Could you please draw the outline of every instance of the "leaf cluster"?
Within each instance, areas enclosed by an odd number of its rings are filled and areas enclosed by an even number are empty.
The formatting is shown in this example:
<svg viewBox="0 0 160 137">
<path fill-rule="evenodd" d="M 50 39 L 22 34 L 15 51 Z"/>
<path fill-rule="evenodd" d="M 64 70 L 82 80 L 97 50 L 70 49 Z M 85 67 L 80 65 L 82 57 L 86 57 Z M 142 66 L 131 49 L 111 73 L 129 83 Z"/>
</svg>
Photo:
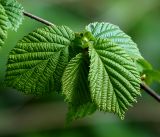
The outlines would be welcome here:
<svg viewBox="0 0 160 137">
<path fill-rule="evenodd" d="M 67 116 L 67 121 L 69 122 L 93 113 L 97 110 L 105 112 L 109 112 L 117 114 L 123 120 L 126 110 L 137 101 L 137 97 L 141 95 L 140 90 L 141 76 L 144 74 L 148 75 L 146 81 L 149 82 L 160 79 L 155 76 L 160 76 L 159 71 L 154 71 L 152 67 L 141 55 L 137 46 L 130 37 L 117 26 L 110 23 L 102 22 L 96 22 L 90 24 L 85 27 L 84 31 L 77 33 L 73 32 L 68 26 L 57 26 L 55 25 L 37 29 L 21 39 L 9 54 L 5 79 L 6 86 L 14 88 L 26 94 L 32 94 L 38 96 L 48 94 L 52 92 L 57 92 L 62 95 L 63 95 L 68 105 L 69 110 Z M 2 46 L 7 36 L 7 29 L 17 30 L 23 19 L 23 7 L 15 0 L 0 0 L 0 46 Z"/>
<path fill-rule="evenodd" d="M 65 26 L 52 26 L 38 29 L 32 32 L 19 41 L 13 50 L 10 52 L 8 60 L 5 83 L 6 82 L 7 86 L 12 87 L 27 94 L 42 95 L 52 92 L 57 92 L 63 94 L 69 107 L 68 119 L 72 120 L 83 117 L 96 111 L 97 110 L 115 113 L 123 119 L 126 110 L 135 102 L 138 95 L 140 95 L 140 76 L 135 61 L 142 58 L 136 45 L 129 36 L 128 36 L 116 26 L 108 23 L 99 23 L 97 22 L 89 24 L 83 32 L 79 33 L 75 33 L 69 28 Z"/>
</svg>

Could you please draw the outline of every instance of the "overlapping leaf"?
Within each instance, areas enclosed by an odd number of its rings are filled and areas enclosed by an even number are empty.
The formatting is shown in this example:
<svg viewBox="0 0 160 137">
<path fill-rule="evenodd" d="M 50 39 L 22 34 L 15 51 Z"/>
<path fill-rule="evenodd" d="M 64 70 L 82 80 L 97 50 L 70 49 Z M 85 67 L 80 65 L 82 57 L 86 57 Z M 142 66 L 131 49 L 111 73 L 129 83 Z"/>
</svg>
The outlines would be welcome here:
<svg viewBox="0 0 160 137">
<path fill-rule="evenodd" d="M 5 14 L 7 15 L 9 24 L 8 25 L 11 29 L 16 30 L 18 29 L 20 24 L 22 23 L 23 17 L 23 7 L 15 0 L 0 0 L 0 4 L 2 5 L 5 10 Z"/>
<path fill-rule="evenodd" d="M 110 112 L 116 113 L 123 119 L 125 111 L 130 106 L 132 106 L 132 103 L 137 101 L 136 100 L 137 95 L 140 95 L 140 78 L 139 73 L 136 68 L 136 66 L 132 60 L 126 53 L 122 48 L 114 44 L 107 40 L 97 39 L 93 45 L 89 47 L 89 53 L 91 60 L 90 70 L 89 74 L 90 88 L 92 99 L 98 107 L 100 110 Z"/>
<path fill-rule="evenodd" d="M 96 108 L 95 104 L 94 104 L 90 102 L 84 104 L 83 105 L 77 106 L 70 105 L 68 109 L 67 118 L 67 123 L 69 123 L 75 120 L 85 117 L 85 116 L 93 114 L 96 110 Z"/>
<path fill-rule="evenodd" d="M 53 90 L 60 92 L 62 91 L 61 83 L 61 79 L 65 68 L 68 62 L 69 58 L 69 54 L 68 47 L 63 50 L 62 51 L 59 58 L 57 66 L 55 70 L 55 72 L 53 78 L 55 82 L 54 83 L 54 89 Z"/>
<path fill-rule="evenodd" d="M 87 56 L 86 56 L 81 53 L 80 53 L 71 59 L 65 70 L 62 80 L 63 89 L 63 93 L 65 96 L 66 101 L 69 103 L 69 108 L 67 116 L 67 121 L 68 123 L 74 120 L 81 118 L 85 116 L 93 113 L 96 109 L 96 107 L 91 101 L 88 82 L 88 75 L 89 71 L 88 64 L 86 59 L 88 59 Z"/>
<path fill-rule="evenodd" d="M 5 11 L 4 8 L 0 5 L 0 48 L 4 43 L 4 42 L 7 37 L 7 30 L 8 26 L 7 28 L 8 19 L 6 13 L 5 15 Z"/>
<path fill-rule="evenodd" d="M 61 27 L 57 26 L 53 26 L 51 27 L 47 27 L 40 29 L 38 29 L 22 39 L 17 45 L 11 52 L 9 56 L 7 67 L 6 80 L 7 85 L 15 88 L 26 93 L 41 94 L 45 93 L 50 91 L 49 87 L 51 85 L 55 87 L 56 86 L 56 82 L 60 83 L 60 79 L 59 79 L 62 75 L 64 69 L 68 60 L 66 56 L 68 56 L 68 47 L 71 43 L 71 42 L 74 38 L 74 33 L 67 27 L 63 26 Z M 65 53 L 65 58 L 64 56 Z"/>
<path fill-rule="evenodd" d="M 87 30 L 90 32 L 97 38 L 109 39 L 110 40 L 117 45 L 123 48 L 126 52 L 127 53 L 133 58 L 131 59 L 135 59 L 142 58 L 141 54 L 140 53 L 138 48 L 137 47 L 136 43 L 133 42 L 130 37 L 123 32 L 118 26 L 108 23 L 100 22 L 102 23 L 94 22 L 96 23 L 92 23 L 87 26 L 86 29 Z"/>
<path fill-rule="evenodd" d="M 0 0 L 0 48 L 4 43 L 4 42 L 7 37 L 7 30 L 10 28 L 14 30 L 17 30 L 19 26 L 22 22 L 23 18 L 23 9 L 21 5 L 15 0 Z"/>
<path fill-rule="evenodd" d="M 85 60 L 85 56 L 81 53 L 80 52 L 76 57 L 72 58 L 66 68 L 64 72 L 64 74 L 62 78 L 63 92 L 63 93 L 65 96 L 66 101 L 72 104 L 76 105 L 80 105 L 85 103 L 89 101 L 90 101 L 90 95 L 88 83 L 88 75 L 89 69 L 87 64 Z"/>
</svg>

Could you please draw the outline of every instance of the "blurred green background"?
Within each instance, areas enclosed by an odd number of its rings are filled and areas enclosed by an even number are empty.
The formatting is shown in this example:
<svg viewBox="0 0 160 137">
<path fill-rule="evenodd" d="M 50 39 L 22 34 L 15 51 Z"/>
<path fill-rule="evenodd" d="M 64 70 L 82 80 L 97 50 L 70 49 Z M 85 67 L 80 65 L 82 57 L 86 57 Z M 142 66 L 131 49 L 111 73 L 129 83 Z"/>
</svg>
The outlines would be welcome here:
<svg viewBox="0 0 160 137">
<path fill-rule="evenodd" d="M 3 89 L 1 86 L 0 95 L 0 136 L 5 137 L 5 136 L 14 137 L 116 137 L 120 136 L 127 137 L 160 137 L 160 104 L 153 99 L 144 92 L 138 100 L 137 104 L 127 112 L 125 120 L 122 121 L 112 114 L 96 112 L 96 114 L 74 122 L 71 126 L 65 128 L 65 115 L 67 111 L 67 107 L 60 96 L 56 95 L 51 95 L 40 98 L 36 98 L 31 96 L 27 96 L 12 89 Z M 160 0 L 80 0 L 18 0 L 23 6 L 25 10 L 48 20 L 58 25 L 66 25 L 75 31 L 79 31 L 83 30 L 85 26 L 91 22 L 100 21 L 109 22 L 117 25 L 128 34 L 129 34 L 138 45 L 143 56 L 158 70 L 160 69 Z M 23 23 L 17 32 L 10 31 L 4 47 L 0 51 L 0 80 L 4 78 L 8 53 L 15 46 L 17 41 L 33 30 L 39 27 L 43 27 L 44 25 L 26 17 Z M 156 84 L 151 85 L 155 90 L 160 91 L 160 85 Z"/>
</svg>

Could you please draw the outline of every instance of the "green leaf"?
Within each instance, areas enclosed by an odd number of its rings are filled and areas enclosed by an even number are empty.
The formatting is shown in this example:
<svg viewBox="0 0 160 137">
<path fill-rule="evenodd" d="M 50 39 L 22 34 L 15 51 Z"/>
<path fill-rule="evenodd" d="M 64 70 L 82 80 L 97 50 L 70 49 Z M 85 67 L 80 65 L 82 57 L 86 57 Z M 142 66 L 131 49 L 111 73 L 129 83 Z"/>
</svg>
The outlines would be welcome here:
<svg viewBox="0 0 160 137">
<path fill-rule="evenodd" d="M 138 71 L 142 74 L 144 73 L 144 70 L 152 70 L 153 69 L 152 66 L 147 60 L 143 59 L 139 59 L 135 61 L 137 62 L 136 63 Z"/>
<path fill-rule="evenodd" d="M 127 53 L 134 59 L 142 58 L 141 54 L 140 53 L 138 48 L 137 47 L 136 43 L 133 42 L 131 38 L 127 35 L 117 26 L 109 23 L 102 22 L 98 23 L 100 22 L 94 22 L 96 23 L 92 23 L 87 26 L 86 29 L 87 30 L 93 34 L 96 38 L 99 38 L 108 39 L 117 45 L 123 48 L 126 52 Z"/>
<path fill-rule="evenodd" d="M 10 28 L 16 31 L 19 27 L 19 26 L 22 22 L 23 18 L 23 7 L 15 0 L 0 0 L 0 4 L 2 5 L 5 10 L 5 14 L 7 15 L 9 23 L 9 28 Z"/>
<path fill-rule="evenodd" d="M 140 76 L 135 64 L 125 51 L 122 48 L 107 40 L 97 39 L 92 46 L 89 47 L 89 54 L 91 62 L 89 74 L 90 87 L 91 95 L 93 101 L 97 106 L 100 110 L 110 112 L 117 113 L 122 119 L 124 118 L 124 114 L 128 107 L 133 105 L 132 104 L 137 101 L 136 100 L 137 95 L 140 95 Z"/>
<path fill-rule="evenodd" d="M 87 115 L 89 115 L 96 111 L 96 106 L 92 103 L 91 102 L 91 98 L 89 89 L 88 76 L 89 71 L 88 56 L 81 53 L 80 53 L 75 56 L 75 57 L 71 59 L 65 70 L 62 78 L 62 82 L 63 92 L 61 92 L 65 95 L 65 99 L 69 104 L 69 108 L 67 116 L 67 123 L 69 123 L 77 119 L 82 118 Z"/>
<path fill-rule="evenodd" d="M 136 64 L 137 68 L 141 75 L 141 79 L 147 83 L 148 84 L 152 84 L 152 82 L 156 82 L 160 83 L 160 73 L 159 71 L 154 69 L 152 66 L 147 60 L 143 59 L 138 59 L 136 62 Z"/>
<path fill-rule="evenodd" d="M 8 19 L 6 14 L 5 13 L 4 9 L 0 3 L 0 48 L 4 43 L 4 42 L 7 37 L 7 27 Z"/>
<path fill-rule="evenodd" d="M 7 29 L 10 28 L 14 30 L 18 30 L 17 29 L 22 22 L 23 16 L 23 9 L 21 5 L 15 0 L 0 0 L 0 48 L 4 43 L 4 42 L 7 37 Z"/>
<path fill-rule="evenodd" d="M 144 74 L 146 78 L 143 80 L 148 84 L 153 84 L 151 83 L 156 82 L 160 83 L 160 71 L 152 69 L 148 70 L 150 69 L 147 69 L 143 71 Z"/>
<path fill-rule="evenodd" d="M 85 35 L 87 34 L 84 32 L 81 33 L 75 33 L 75 38 L 72 43 L 72 44 L 69 49 L 70 54 L 70 58 L 72 58 L 76 56 L 78 54 L 84 51 L 84 47 L 87 48 L 85 46 L 88 42 L 90 40 L 86 39 L 89 37 Z"/>
<path fill-rule="evenodd" d="M 13 49 L 9 55 L 8 63 L 7 65 L 6 80 L 7 86 L 12 87 L 24 92 L 25 93 L 31 93 L 37 95 L 46 93 L 50 92 L 50 88 L 53 89 L 52 86 L 56 87 L 57 86 L 56 82 L 59 83 L 61 82 L 60 78 L 67 63 L 68 58 L 67 58 L 69 54 L 68 51 L 68 47 L 71 43 L 71 42 L 74 38 L 74 34 L 68 27 L 62 26 L 63 27 L 57 26 L 53 26 L 51 27 L 47 27 L 39 29 L 38 29 L 22 39 L 22 40 L 18 42 L 17 46 Z"/>
<path fill-rule="evenodd" d="M 62 83 L 61 79 L 66 66 L 67 66 L 69 58 L 69 53 L 68 48 L 66 48 L 63 50 L 62 51 L 60 55 L 58 63 L 59 62 L 57 65 L 53 78 L 55 82 L 54 85 L 54 89 L 52 89 L 59 92 L 63 91 L 62 90 L 61 84 L 62 86 L 61 82 Z"/>
<path fill-rule="evenodd" d="M 88 115 L 89 115 L 93 114 L 96 110 L 96 107 L 93 103 L 89 102 L 88 103 L 81 105 L 77 107 L 76 105 L 76 107 L 71 105 L 69 105 L 67 116 L 66 121 L 67 119 L 67 124 L 68 124 L 73 121 L 84 117 Z"/>
<path fill-rule="evenodd" d="M 62 92 L 65 96 L 65 100 L 69 103 L 76 105 L 80 105 L 88 102 L 89 100 L 90 102 L 90 95 L 88 83 L 88 74 L 89 70 L 87 62 L 85 59 L 86 59 L 86 56 L 81 53 L 75 56 L 77 57 L 72 58 L 66 68 L 63 75 L 62 80 L 62 86 L 63 90 Z"/>
</svg>

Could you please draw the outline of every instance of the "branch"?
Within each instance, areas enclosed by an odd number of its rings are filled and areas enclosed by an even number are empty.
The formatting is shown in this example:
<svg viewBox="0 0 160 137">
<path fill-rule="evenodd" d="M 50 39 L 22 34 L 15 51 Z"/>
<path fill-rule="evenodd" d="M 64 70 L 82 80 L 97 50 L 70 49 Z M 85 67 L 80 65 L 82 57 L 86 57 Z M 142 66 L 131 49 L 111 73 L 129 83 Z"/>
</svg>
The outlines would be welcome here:
<svg viewBox="0 0 160 137">
<path fill-rule="evenodd" d="M 156 92 L 143 82 L 143 83 L 140 84 L 142 90 L 143 89 L 145 91 L 151 96 L 159 102 L 160 102 L 160 94 L 159 96 Z"/>
<path fill-rule="evenodd" d="M 152 89 L 147 85 L 144 83 L 142 83 L 140 84 L 141 88 L 142 89 L 147 92 L 147 93 L 159 102 L 160 102 L 160 95 L 159 95 Z M 23 12 L 24 16 L 30 17 L 30 18 L 42 23 L 48 26 L 53 26 L 54 24 L 46 20 L 32 14 L 27 12 Z"/>
<path fill-rule="evenodd" d="M 24 11 L 23 14 L 23 15 L 35 20 L 44 24 L 48 26 L 53 26 L 54 24 L 46 20 L 32 14 Z"/>
</svg>

